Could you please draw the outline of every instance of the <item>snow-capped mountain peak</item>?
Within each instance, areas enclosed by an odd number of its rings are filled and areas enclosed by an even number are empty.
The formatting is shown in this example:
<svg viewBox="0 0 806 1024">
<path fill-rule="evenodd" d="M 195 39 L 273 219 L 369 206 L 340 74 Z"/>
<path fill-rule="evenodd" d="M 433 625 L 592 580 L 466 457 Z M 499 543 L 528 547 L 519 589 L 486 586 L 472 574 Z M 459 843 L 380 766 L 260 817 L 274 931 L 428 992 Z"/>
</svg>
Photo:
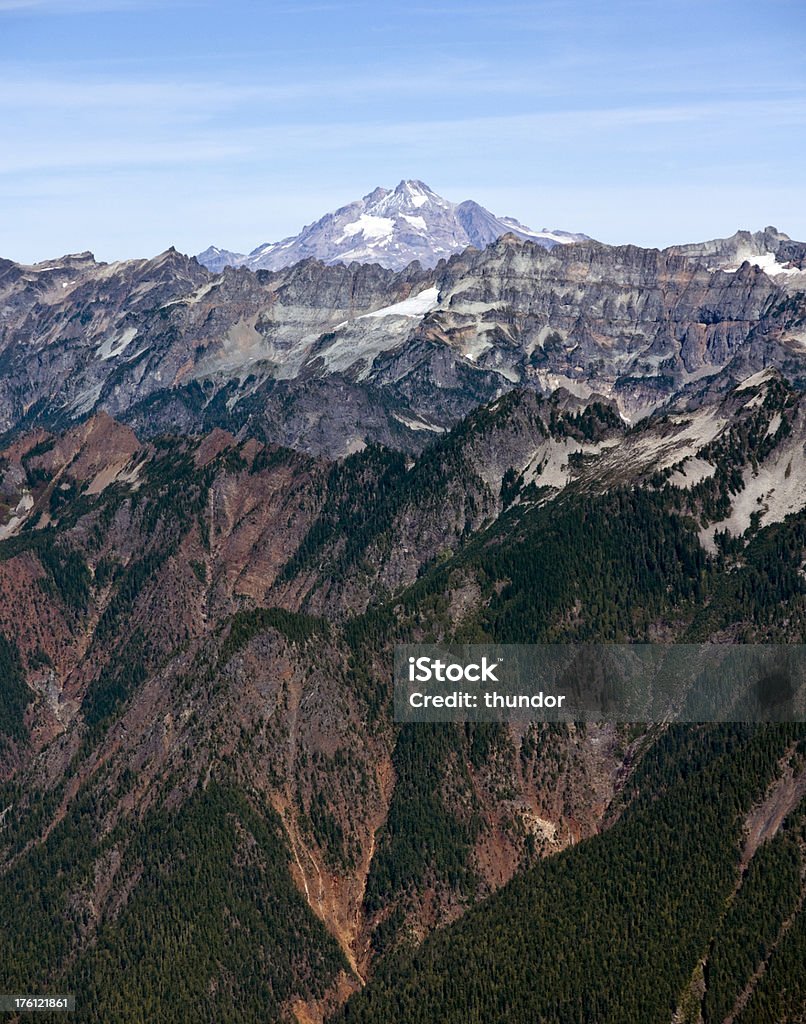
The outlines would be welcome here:
<svg viewBox="0 0 806 1024">
<path fill-rule="evenodd" d="M 438 195 L 422 182 L 415 180 L 402 180 L 393 191 L 385 190 L 378 190 L 373 195 L 381 191 L 386 193 L 378 199 L 370 201 L 370 196 L 364 198 L 380 214 L 391 215 L 415 212 L 426 206 L 448 208 L 452 205 L 449 202 Z"/>
<path fill-rule="evenodd" d="M 456 204 L 440 196 L 422 181 L 404 178 L 394 189 L 377 188 L 359 200 L 349 204 L 305 227 L 298 235 L 260 245 L 247 256 L 211 247 L 196 258 L 211 269 L 220 270 L 223 265 L 247 266 L 253 269 L 279 269 L 311 256 L 328 264 L 357 262 L 376 263 L 398 270 L 416 259 L 424 266 L 431 266 L 470 245 L 483 248 L 505 233 L 512 233 L 550 248 L 557 244 L 565 244 L 588 237 L 557 231 L 533 231 L 512 218 L 499 218 L 472 200 Z"/>
</svg>

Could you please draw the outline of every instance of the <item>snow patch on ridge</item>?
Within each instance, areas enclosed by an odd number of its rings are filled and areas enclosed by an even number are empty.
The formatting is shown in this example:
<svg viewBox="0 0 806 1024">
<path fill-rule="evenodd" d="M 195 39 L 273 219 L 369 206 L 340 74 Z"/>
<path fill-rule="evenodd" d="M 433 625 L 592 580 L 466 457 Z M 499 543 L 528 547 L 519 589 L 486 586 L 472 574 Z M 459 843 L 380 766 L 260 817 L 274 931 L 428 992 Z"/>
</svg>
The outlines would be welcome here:
<svg viewBox="0 0 806 1024">
<path fill-rule="evenodd" d="M 337 241 L 343 241 L 347 238 L 362 234 L 365 238 L 378 239 L 385 239 L 392 235 L 394 228 L 394 221 L 389 218 L 373 216 L 368 214 L 361 214 L 358 220 L 345 226 L 344 231 Z"/>
<path fill-rule="evenodd" d="M 734 273 L 738 271 L 745 261 L 764 271 L 769 276 L 774 277 L 784 275 L 788 276 L 804 274 L 798 268 L 789 267 L 778 261 L 776 255 L 770 251 L 761 255 L 750 253 L 744 253 L 740 252 L 737 256 L 735 263 L 724 268 L 710 267 L 710 270 L 722 269 L 727 273 Z"/>
<path fill-rule="evenodd" d="M 362 319 L 395 316 L 415 317 L 424 315 L 438 306 L 438 289 L 435 285 L 417 294 L 397 303 L 369 313 L 364 314 L 356 319 Z"/>
</svg>

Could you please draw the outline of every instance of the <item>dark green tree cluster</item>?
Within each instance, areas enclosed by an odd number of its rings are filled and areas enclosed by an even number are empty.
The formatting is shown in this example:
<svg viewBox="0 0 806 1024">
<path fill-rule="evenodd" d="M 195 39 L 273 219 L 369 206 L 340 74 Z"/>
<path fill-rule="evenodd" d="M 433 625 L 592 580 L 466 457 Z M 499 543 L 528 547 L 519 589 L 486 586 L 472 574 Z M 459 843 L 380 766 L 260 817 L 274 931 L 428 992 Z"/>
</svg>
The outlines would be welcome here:
<svg viewBox="0 0 806 1024">
<path fill-rule="evenodd" d="M 0 987 L 5 991 L 67 990 L 76 993 L 79 1020 L 101 1024 L 164 1021 L 168 1024 L 281 1020 L 291 1000 L 321 996 L 346 963 L 337 945 L 296 890 L 288 870 L 288 853 L 277 816 L 262 798 L 213 777 L 205 789 L 198 788 L 178 811 L 168 807 L 153 810 L 139 823 L 127 821 L 102 837 L 98 825 L 105 808 L 86 789 L 46 840 L 5 873 L 0 890 L 0 945 L 14 954 L 0 959 Z M 92 902 L 105 897 L 90 895 L 106 871 L 110 874 L 108 898 L 116 905 L 92 940 L 86 941 Z"/>
<path fill-rule="evenodd" d="M 348 1024 L 430 1024 L 434 1021 L 476 1024 L 609 1024 L 668 1024 L 694 967 L 718 929 L 737 876 L 742 818 L 774 777 L 778 760 L 803 730 L 803 726 L 750 728 L 726 726 L 671 729 L 647 770 L 637 773 L 629 807 L 610 831 L 538 864 L 452 925 L 431 936 L 416 950 L 402 950 L 385 960 L 366 989 L 351 999 L 337 1019 Z M 806 997 L 806 977 L 796 971 L 787 983 Z"/>
<path fill-rule="evenodd" d="M 422 883 L 425 878 L 459 891 L 467 891 L 473 881 L 469 857 L 479 826 L 464 765 L 467 757 L 466 742 L 457 728 L 443 724 L 419 724 L 402 727 L 392 756 L 397 780 L 386 822 L 381 831 L 366 886 L 365 903 L 370 912 L 377 910 L 408 889 Z"/>
<path fill-rule="evenodd" d="M 281 608 L 259 608 L 237 612 L 232 618 L 227 636 L 220 649 L 219 662 L 223 665 L 238 651 L 247 645 L 253 638 L 270 629 L 276 630 L 293 643 L 304 644 L 316 636 L 323 638 L 327 636 L 329 631 L 328 623 L 323 618 L 288 611 Z"/>
<path fill-rule="evenodd" d="M 737 1019 L 736 1024 L 801 1024 L 806 1016 L 806 985 L 804 981 L 806 958 L 806 915 L 802 911 L 794 920 L 791 927 L 782 936 L 771 956 L 765 972 L 753 990 L 746 1006 Z"/>
<path fill-rule="evenodd" d="M 702 593 L 707 559 L 695 536 L 680 517 L 666 509 L 663 500 L 645 491 L 622 491 L 600 497 L 580 498 L 556 508 L 538 509 L 494 532 L 492 541 L 469 552 L 467 560 L 477 564 L 489 580 L 507 580 L 507 586 L 493 594 L 481 625 L 487 635 L 503 642 L 527 642 L 560 640 L 622 640 L 641 637 L 651 622 L 671 608 L 696 600 Z"/>
<path fill-rule="evenodd" d="M 731 1012 L 737 999 L 757 968 L 767 959 L 785 921 L 793 912 L 801 890 L 801 858 L 796 839 L 782 831 L 759 849 L 751 860 L 738 892 L 719 927 L 719 931 L 709 952 L 706 970 L 706 990 L 703 1008 L 704 1024 L 720 1024 Z"/>
<path fill-rule="evenodd" d="M 40 584 L 45 593 L 62 604 L 68 614 L 81 615 L 86 611 L 90 595 L 92 578 L 84 554 L 75 547 L 62 540 L 57 540 L 57 533 L 52 527 L 40 530 L 23 532 L 0 543 L 0 560 L 4 561 L 28 551 L 36 555 L 45 572 Z"/>
<path fill-rule="evenodd" d="M 24 724 L 24 713 L 32 698 L 32 694 L 25 682 L 25 675 L 17 646 L 0 632 L 0 751 L 4 743 L 3 737 L 9 737 L 19 742 L 25 742 L 27 735 Z"/>
</svg>

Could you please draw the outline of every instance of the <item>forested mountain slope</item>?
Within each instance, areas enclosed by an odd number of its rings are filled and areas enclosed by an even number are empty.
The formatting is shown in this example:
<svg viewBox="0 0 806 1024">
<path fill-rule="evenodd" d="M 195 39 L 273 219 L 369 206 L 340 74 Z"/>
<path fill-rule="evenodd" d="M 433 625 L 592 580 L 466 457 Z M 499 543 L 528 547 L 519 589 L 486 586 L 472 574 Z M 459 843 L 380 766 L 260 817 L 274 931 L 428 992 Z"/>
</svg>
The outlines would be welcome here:
<svg viewBox="0 0 806 1024">
<path fill-rule="evenodd" d="M 804 785 L 802 735 L 795 727 L 650 729 L 612 726 L 396 726 L 391 719 L 391 652 L 398 640 L 802 640 L 805 609 L 804 399 L 770 370 L 630 428 L 612 403 L 516 390 L 476 410 L 414 458 L 376 445 L 336 462 L 225 433 L 142 438 L 102 413 L 60 434 L 39 430 L 16 438 L 1 454 L 0 608 L 0 887 L 2 946 L 16 952 L 0 964 L 0 988 L 74 989 L 86 1021 L 323 1019 L 369 982 L 343 1012 L 357 1019 L 535 1019 L 670 1020 L 674 1011 L 710 1020 L 741 998 L 744 1013 L 795 1021 L 804 1004 L 800 970 L 802 839 L 796 805 Z M 750 960 L 738 950 L 748 928 L 764 938 Z M 752 816 L 778 793 L 777 813 Z M 755 850 L 741 859 L 745 821 Z"/>
</svg>

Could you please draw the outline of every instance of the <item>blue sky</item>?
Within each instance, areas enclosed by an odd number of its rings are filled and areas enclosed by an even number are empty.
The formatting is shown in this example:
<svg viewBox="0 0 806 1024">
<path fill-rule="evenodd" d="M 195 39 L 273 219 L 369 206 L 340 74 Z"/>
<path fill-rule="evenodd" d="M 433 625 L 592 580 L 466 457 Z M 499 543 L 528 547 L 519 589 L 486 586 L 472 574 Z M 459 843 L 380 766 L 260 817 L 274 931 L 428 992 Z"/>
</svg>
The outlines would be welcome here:
<svg viewBox="0 0 806 1024">
<path fill-rule="evenodd" d="M 652 0 L 499 2 L 281 2 L 190 0 L 0 0 L 0 256 L 29 262 L 88 248 L 105 260 L 155 254 L 172 244 L 192 254 L 212 243 L 243 251 L 293 233 L 325 212 L 404 177 L 420 178 L 450 200 L 475 199 L 498 214 L 514 216 L 531 226 L 584 231 L 606 242 L 666 245 L 771 225 L 806 239 L 806 4 L 801 0 Z"/>
</svg>

